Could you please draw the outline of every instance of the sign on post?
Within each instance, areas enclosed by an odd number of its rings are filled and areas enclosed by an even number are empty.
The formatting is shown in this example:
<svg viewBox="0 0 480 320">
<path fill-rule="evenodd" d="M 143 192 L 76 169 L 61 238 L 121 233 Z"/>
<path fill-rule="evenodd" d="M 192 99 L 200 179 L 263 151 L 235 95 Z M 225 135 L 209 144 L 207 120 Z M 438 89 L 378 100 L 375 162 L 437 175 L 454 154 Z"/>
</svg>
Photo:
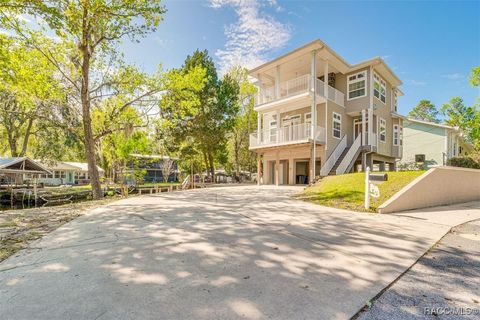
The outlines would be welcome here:
<svg viewBox="0 0 480 320">
<path fill-rule="evenodd" d="M 365 184 L 365 208 L 367 211 L 370 207 L 370 197 L 372 197 L 376 198 L 380 197 L 380 191 L 378 187 L 374 184 L 370 182 L 370 167 L 366 167 Z"/>
</svg>

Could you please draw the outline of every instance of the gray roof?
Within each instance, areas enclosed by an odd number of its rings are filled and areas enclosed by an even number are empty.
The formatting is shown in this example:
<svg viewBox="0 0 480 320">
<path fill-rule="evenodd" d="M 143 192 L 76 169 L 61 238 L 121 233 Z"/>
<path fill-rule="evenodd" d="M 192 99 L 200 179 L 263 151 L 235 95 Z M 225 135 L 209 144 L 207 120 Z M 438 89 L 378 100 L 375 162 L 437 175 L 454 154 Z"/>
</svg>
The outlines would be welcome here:
<svg viewBox="0 0 480 320">
<path fill-rule="evenodd" d="M 23 171 L 28 172 L 51 173 L 49 169 L 40 163 L 30 159 L 27 157 L 0 157 L 0 171 L 14 171 L 19 172 Z M 25 161 L 25 168 L 20 168 L 18 164 Z"/>
</svg>

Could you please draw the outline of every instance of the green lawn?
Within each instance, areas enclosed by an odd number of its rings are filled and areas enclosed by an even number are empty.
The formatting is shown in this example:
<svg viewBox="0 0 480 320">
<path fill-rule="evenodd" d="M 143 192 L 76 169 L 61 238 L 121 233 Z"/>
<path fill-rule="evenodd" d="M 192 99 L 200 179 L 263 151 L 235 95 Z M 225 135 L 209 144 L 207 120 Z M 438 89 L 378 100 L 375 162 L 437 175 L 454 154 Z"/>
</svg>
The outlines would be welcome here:
<svg viewBox="0 0 480 320">
<path fill-rule="evenodd" d="M 365 173 L 352 173 L 342 175 L 326 177 L 313 186 L 306 188 L 304 192 L 296 197 L 300 199 L 313 202 L 319 204 L 339 208 L 360 211 L 365 211 L 364 206 L 364 185 Z M 371 198 L 371 211 L 375 211 L 377 207 L 390 198 L 394 194 L 417 177 L 426 171 L 403 171 L 401 172 L 387 172 L 388 176 L 388 181 L 377 183 L 380 191 L 380 198 Z"/>
</svg>

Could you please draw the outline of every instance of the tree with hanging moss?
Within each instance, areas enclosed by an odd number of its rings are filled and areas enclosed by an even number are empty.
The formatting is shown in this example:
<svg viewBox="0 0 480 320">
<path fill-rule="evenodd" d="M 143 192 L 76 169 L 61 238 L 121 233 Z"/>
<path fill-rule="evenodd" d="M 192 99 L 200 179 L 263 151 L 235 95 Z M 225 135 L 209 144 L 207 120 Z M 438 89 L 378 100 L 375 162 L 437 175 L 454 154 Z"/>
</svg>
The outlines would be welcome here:
<svg viewBox="0 0 480 320">
<path fill-rule="evenodd" d="M 89 168 L 89 173 L 94 198 L 103 197 L 97 166 L 97 156 L 91 115 L 93 107 L 107 97 L 115 96 L 117 92 L 111 88 L 117 85 L 128 85 L 127 81 L 131 79 L 128 68 L 123 69 L 127 71 L 125 79 L 121 77 L 113 78 L 108 75 L 120 65 L 124 67 L 118 48 L 121 41 L 125 39 L 136 41 L 156 30 L 166 11 L 160 0 L 126 0 L 113 2 L 106 0 L 60 0 L 52 1 L 34 0 L 30 1 L 18 0 L 5 0 L 0 3 L 0 21 L 2 26 L 28 42 L 36 49 L 51 63 L 74 90 L 82 121 L 85 155 Z M 118 105 L 119 112 L 128 106 L 148 98 L 160 90 L 157 82 L 147 82 L 138 87 L 130 100 Z M 60 55 L 49 46 L 39 40 L 39 34 L 46 34 L 52 31 L 68 55 L 68 59 L 64 59 L 65 55 Z M 38 23 L 32 24 L 24 22 L 22 18 L 24 14 L 35 16 Z"/>
</svg>

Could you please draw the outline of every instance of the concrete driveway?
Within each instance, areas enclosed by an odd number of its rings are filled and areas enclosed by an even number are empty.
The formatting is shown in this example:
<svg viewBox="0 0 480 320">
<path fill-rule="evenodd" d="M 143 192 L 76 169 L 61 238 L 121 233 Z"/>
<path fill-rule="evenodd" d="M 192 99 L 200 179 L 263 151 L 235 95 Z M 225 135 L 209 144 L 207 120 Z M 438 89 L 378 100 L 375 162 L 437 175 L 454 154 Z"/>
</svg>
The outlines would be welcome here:
<svg viewBox="0 0 480 320">
<path fill-rule="evenodd" d="M 392 215 L 364 214 L 332 209 L 291 199 L 288 195 L 301 189 L 290 187 L 269 187 L 243 186 L 206 189 L 130 198 L 98 208 L 58 229 L 21 252 L 0 264 L 0 318 L 5 319 L 290 319 L 347 319 L 409 267 L 453 226 L 466 221 L 480 218 L 480 203 Z"/>
</svg>

